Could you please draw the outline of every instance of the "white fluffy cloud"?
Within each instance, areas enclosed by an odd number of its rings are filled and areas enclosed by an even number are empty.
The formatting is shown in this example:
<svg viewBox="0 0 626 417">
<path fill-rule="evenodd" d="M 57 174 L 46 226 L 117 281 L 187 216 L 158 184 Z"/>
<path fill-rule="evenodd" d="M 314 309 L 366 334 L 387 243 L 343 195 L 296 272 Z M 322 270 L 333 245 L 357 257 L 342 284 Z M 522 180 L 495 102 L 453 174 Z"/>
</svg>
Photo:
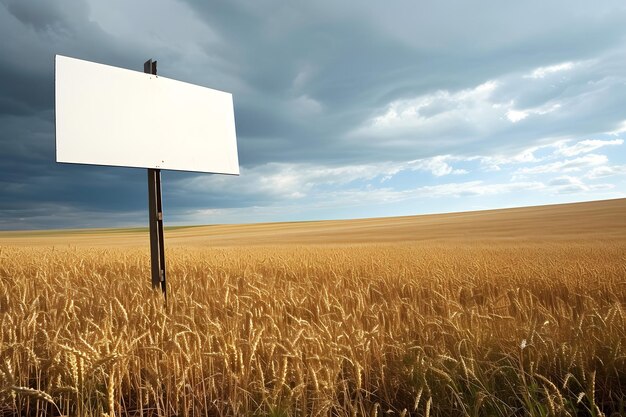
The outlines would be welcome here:
<svg viewBox="0 0 626 417">
<path fill-rule="evenodd" d="M 540 106 L 533 108 L 518 110 L 511 107 L 506 113 L 507 119 L 513 123 L 519 122 L 525 119 L 531 115 L 545 115 L 556 111 L 561 108 L 561 104 L 557 103 L 556 104 L 548 103 L 548 104 Z"/>
<path fill-rule="evenodd" d="M 437 199 L 484 196 L 500 196 L 530 192 L 546 195 L 581 195 L 613 189 L 613 184 L 596 183 L 595 179 L 626 173 L 626 168 L 620 165 L 610 166 L 608 156 L 590 152 L 605 146 L 619 146 L 624 143 L 620 140 L 600 140 L 564 141 L 560 140 L 546 145 L 536 146 L 509 155 L 489 156 L 476 155 L 467 157 L 446 155 L 407 161 L 333 166 L 306 164 L 268 164 L 249 169 L 243 168 L 241 178 L 202 175 L 181 180 L 176 188 L 195 195 L 233 195 L 245 200 L 263 199 L 265 207 L 274 207 L 281 204 L 295 204 L 299 201 L 317 207 L 343 206 L 408 201 L 419 198 Z M 405 178 L 417 178 L 412 172 L 428 172 L 435 184 L 425 185 L 407 183 Z M 490 172 L 498 171 L 498 177 L 493 179 L 476 179 L 474 174 L 485 171 Z M 390 181 L 404 172 L 402 185 Z M 457 181 L 458 175 L 464 175 L 465 181 Z M 565 155 L 575 155 L 567 159 Z"/>
<path fill-rule="evenodd" d="M 613 140 L 583 140 L 572 145 L 569 145 L 561 142 L 557 143 L 557 153 L 568 157 L 575 156 L 584 153 L 588 153 L 605 146 L 612 146 L 621 145 L 625 142 L 621 139 L 617 139 Z"/>
<path fill-rule="evenodd" d="M 392 101 L 382 113 L 374 117 L 355 133 L 360 134 L 372 133 L 386 135 L 390 133 L 399 131 L 412 132 L 416 135 L 444 134 L 451 129 L 472 124 L 476 130 L 481 130 L 498 123 L 499 118 L 509 110 L 505 108 L 494 110 L 496 104 L 489 99 L 499 84 L 494 81 L 488 81 L 475 87 L 454 92 L 443 90 L 411 99 Z"/>
<path fill-rule="evenodd" d="M 543 67 L 539 67 L 535 69 L 529 74 L 524 76 L 525 78 L 540 79 L 552 74 L 570 70 L 574 68 L 575 64 L 571 62 L 565 62 L 557 64 Z"/>
<path fill-rule="evenodd" d="M 602 73 L 607 62 L 616 58 L 603 57 L 591 60 L 569 61 L 535 68 L 529 71 L 502 75 L 464 89 L 441 89 L 412 97 L 394 100 L 382 107 L 348 136 L 360 145 L 379 147 L 384 141 L 389 149 L 403 149 L 412 146 L 415 150 L 429 156 L 440 154 L 477 153 L 491 157 L 499 151 L 504 151 L 508 154 L 548 143 L 562 143 L 561 155 L 569 157 L 587 153 L 605 146 L 620 145 L 622 140 L 587 139 L 591 134 L 600 137 L 610 134 L 618 136 L 625 131 L 613 109 L 626 99 L 617 98 L 618 94 L 626 95 L 626 91 L 623 74 Z M 568 144 L 569 137 L 583 136 L 582 140 L 573 145 Z"/>
<path fill-rule="evenodd" d="M 566 175 L 568 176 L 560 176 L 553 179 L 546 184 L 551 187 L 553 192 L 559 194 L 564 194 L 583 193 L 591 191 L 609 190 L 615 187 L 611 184 L 589 184 L 584 182 L 583 179 L 576 177 Z"/>
<path fill-rule="evenodd" d="M 596 167 L 589 171 L 586 175 L 587 178 L 594 179 L 608 177 L 618 175 L 626 175 L 626 165 L 608 165 Z"/>
<path fill-rule="evenodd" d="M 404 171 L 420 171 L 427 172 L 437 178 L 449 175 L 458 175 L 467 174 L 466 170 L 454 168 L 451 164 L 457 159 L 444 155 L 431 158 L 401 162 L 384 162 L 373 164 L 334 166 L 324 166 L 308 164 L 292 164 L 278 163 L 268 164 L 250 169 L 243 168 L 239 178 L 210 175 L 201 175 L 183 179 L 178 181 L 176 186 L 181 192 L 196 193 L 238 193 L 242 195 L 256 195 L 260 194 L 278 199 L 297 199 L 307 196 L 314 188 L 333 187 L 338 187 L 358 181 L 371 181 L 378 178 L 383 182 Z"/>
<path fill-rule="evenodd" d="M 503 194 L 523 190 L 527 191 L 532 190 L 540 190 L 545 189 L 545 185 L 538 181 L 534 181 L 528 182 L 524 181 L 520 181 L 500 183 L 487 183 L 483 181 L 469 181 L 460 183 L 450 183 L 433 186 L 420 187 L 416 190 L 420 195 L 436 197 L 451 197 L 474 196 L 482 196 Z"/>
<path fill-rule="evenodd" d="M 528 174 L 561 173 L 580 171 L 587 168 L 596 167 L 608 163 L 608 158 L 604 155 L 590 154 L 584 156 L 572 159 L 563 160 L 537 166 L 520 168 L 515 172 L 518 174 Z"/>
</svg>

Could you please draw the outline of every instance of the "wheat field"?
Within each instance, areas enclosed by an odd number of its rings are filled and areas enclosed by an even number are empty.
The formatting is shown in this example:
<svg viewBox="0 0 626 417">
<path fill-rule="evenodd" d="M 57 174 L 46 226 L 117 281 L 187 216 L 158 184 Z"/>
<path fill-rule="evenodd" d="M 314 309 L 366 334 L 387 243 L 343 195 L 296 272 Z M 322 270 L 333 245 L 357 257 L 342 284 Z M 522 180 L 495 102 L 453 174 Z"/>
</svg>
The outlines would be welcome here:
<svg viewBox="0 0 626 417">
<path fill-rule="evenodd" d="M 159 292 L 151 289 L 146 231 L 0 232 L 0 415 L 148 416 L 626 416 L 626 199 L 600 202 L 533 208 L 405 218 L 286 224 L 211 226 L 167 230 L 168 305 Z"/>
</svg>

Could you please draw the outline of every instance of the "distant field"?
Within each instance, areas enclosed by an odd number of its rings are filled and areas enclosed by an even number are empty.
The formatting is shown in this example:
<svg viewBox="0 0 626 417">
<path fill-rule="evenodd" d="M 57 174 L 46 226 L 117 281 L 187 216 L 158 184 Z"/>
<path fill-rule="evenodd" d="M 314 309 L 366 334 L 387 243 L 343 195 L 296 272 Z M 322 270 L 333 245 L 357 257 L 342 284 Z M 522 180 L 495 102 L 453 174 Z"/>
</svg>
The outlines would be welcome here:
<svg viewBox="0 0 626 417">
<path fill-rule="evenodd" d="M 575 240 L 585 239 L 626 240 L 626 198 L 604 201 L 523 208 L 431 215 L 366 219 L 358 220 L 202 226 L 165 228 L 166 246 L 235 246 L 374 243 L 390 243 L 424 241 L 461 241 L 490 240 L 498 241 Z M 37 246 L 41 245 L 114 246 L 137 246 L 149 244 L 147 228 L 111 229 L 8 232 L 0 232 L 0 245 L 16 245 Z"/>
<path fill-rule="evenodd" d="M 626 199 L 587 203 L 441 215 L 345 221 L 190 227 L 166 230 L 169 300 L 165 307 L 160 292 L 151 290 L 147 229 L 92 230 L 0 233 L 0 415 L 145 416 L 472 416 L 626 416 Z"/>
</svg>

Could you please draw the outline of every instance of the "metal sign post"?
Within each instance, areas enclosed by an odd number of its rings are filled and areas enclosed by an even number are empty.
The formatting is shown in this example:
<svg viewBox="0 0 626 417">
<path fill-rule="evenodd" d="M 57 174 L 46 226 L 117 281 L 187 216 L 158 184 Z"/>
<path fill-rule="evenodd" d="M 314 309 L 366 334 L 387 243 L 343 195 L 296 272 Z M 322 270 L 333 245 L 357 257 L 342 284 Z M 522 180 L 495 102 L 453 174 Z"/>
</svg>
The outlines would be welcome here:
<svg viewBox="0 0 626 417">
<path fill-rule="evenodd" d="M 162 194 L 160 169 L 147 168 L 148 180 L 148 194 L 149 216 L 150 243 L 151 255 L 151 265 L 152 287 L 157 288 L 160 286 L 167 303 L 166 279 L 165 258 L 164 248 L 163 227 Z M 153 75 L 157 75 L 157 62 L 150 59 L 144 63 L 144 72 Z"/>
</svg>

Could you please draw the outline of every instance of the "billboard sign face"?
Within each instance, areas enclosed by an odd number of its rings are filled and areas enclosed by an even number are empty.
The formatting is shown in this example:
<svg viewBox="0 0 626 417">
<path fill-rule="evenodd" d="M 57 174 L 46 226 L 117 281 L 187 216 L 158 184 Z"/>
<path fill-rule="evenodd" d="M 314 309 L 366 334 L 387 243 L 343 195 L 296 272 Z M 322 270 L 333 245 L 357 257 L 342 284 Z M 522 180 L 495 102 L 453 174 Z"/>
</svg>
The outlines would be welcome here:
<svg viewBox="0 0 626 417">
<path fill-rule="evenodd" d="M 231 94 L 146 73 L 128 70 L 57 55 L 55 61 L 55 100 L 56 162 L 190 171 L 239 175 L 233 103 Z"/>
</svg>

